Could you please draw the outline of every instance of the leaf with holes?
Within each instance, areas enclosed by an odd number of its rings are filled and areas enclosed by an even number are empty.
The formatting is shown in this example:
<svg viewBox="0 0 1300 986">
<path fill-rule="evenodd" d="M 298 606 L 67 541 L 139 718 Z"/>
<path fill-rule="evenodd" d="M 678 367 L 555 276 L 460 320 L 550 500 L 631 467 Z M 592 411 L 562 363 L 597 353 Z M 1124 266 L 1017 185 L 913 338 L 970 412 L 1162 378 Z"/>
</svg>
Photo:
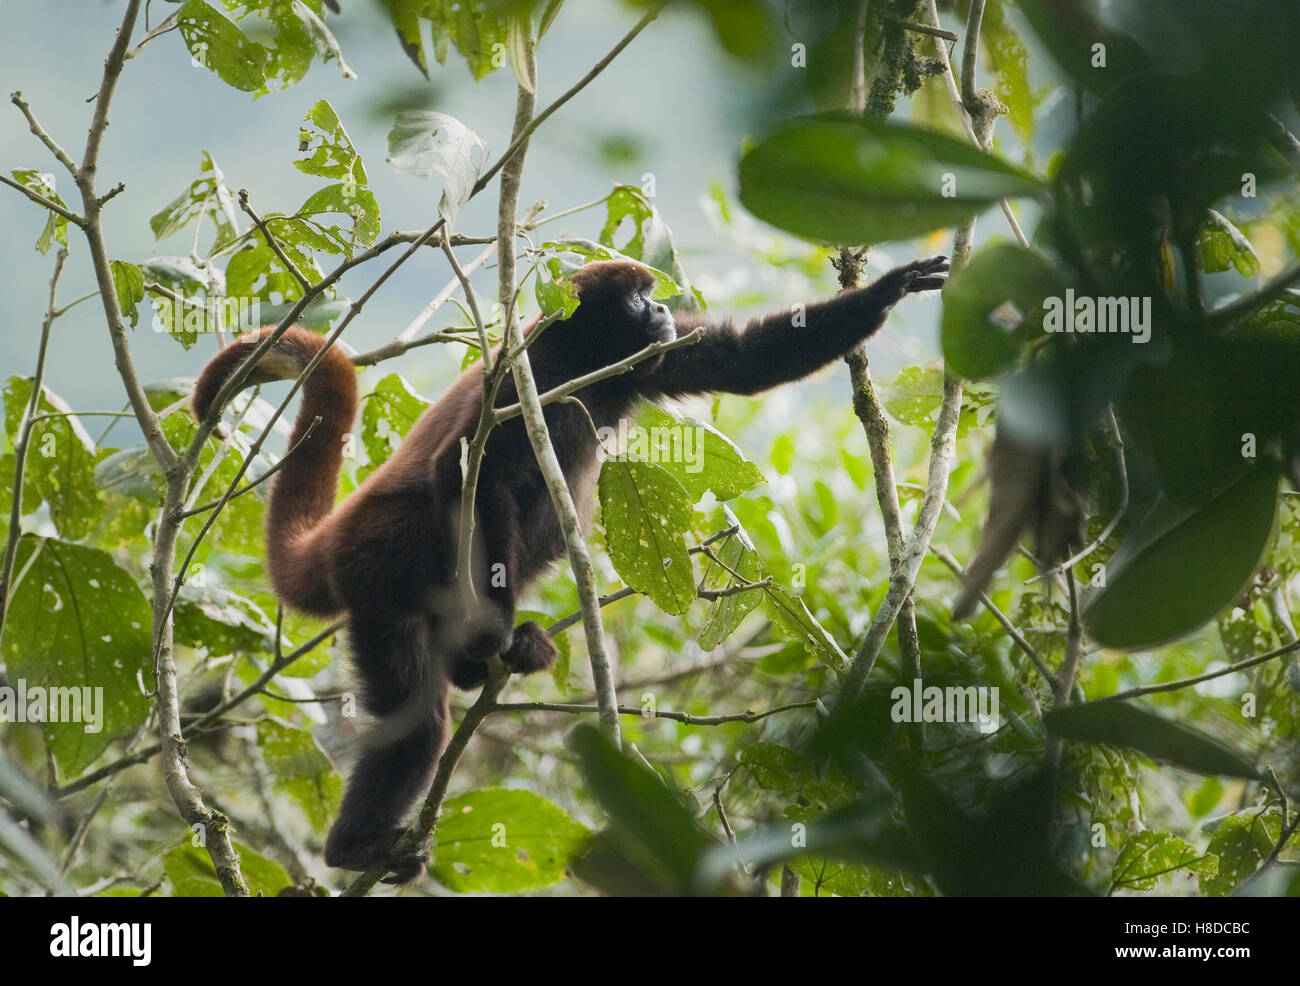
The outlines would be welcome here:
<svg viewBox="0 0 1300 986">
<path fill-rule="evenodd" d="M 611 559 L 618 574 L 630 587 L 648 596 L 664 611 L 673 614 L 684 613 L 696 596 L 693 574 L 685 538 L 690 528 L 693 500 L 677 480 L 663 468 L 648 462 L 611 460 L 604 463 L 599 480 L 601 512 Z"/>
<path fill-rule="evenodd" d="M 41 722 L 42 735 L 65 780 L 73 778 L 102 754 L 111 741 L 134 732 L 144 722 L 150 704 L 137 683 L 137 673 L 144 672 L 146 682 L 152 662 L 152 617 L 147 601 L 130 575 L 106 552 L 55 539 L 24 535 L 19 542 L 14 572 L 19 573 L 7 613 L 2 651 L 11 686 L 28 689 L 26 706 L 3 718 L 13 720 L 20 711 L 28 720 Z"/>
<path fill-rule="evenodd" d="M 589 839 L 590 832 L 552 802 L 529 791 L 509 789 L 484 789 L 447 800 L 435 832 L 433 875 L 451 890 L 467 893 L 514 893 L 545 888 L 563 879 L 570 862 Z"/>
</svg>

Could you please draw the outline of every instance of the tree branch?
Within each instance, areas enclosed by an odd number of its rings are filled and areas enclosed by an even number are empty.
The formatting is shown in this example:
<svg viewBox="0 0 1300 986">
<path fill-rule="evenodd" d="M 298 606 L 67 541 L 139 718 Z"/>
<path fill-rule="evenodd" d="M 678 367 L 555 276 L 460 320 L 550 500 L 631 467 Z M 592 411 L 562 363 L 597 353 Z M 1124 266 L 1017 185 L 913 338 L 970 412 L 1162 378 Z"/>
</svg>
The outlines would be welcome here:
<svg viewBox="0 0 1300 986">
<path fill-rule="evenodd" d="M 714 726 L 732 723 L 752 723 L 791 710 L 815 708 L 819 703 L 815 700 L 787 704 L 759 712 L 747 710 L 741 713 L 700 716 L 678 712 L 656 710 L 650 711 L 635 707 L 617 706 L 618 715 L 633 717 L 666 719 L 694 726 Z M 600 706 L 566 703 L 524 702 L 520 703 L 499 703 L 492 706 L 488 712 L 515 712 L 546 711 L 579 714 L 600 713 Z"/>
<path fill-rule="evenodd" d="M 597 382 L 627 373 L 640 363 L 664 352 L 697 343 L 702 337 L 702 328 L 697 328 L 679 338 L 665 342 L 653 342 L 643 349 L 618 362 L 589 373 L 557 386 L 538 396 L 540 406 L 546 406 L 559 401 Z M 500 424 L 519 416 L 524 412 L 520 402 L 495 410 L 495 423 Z"/>
<path fill-rule="evenodd" d="M 595 573 L 576 509 L 550 437 L 516 313 L 514 256 L 512 251 L 500 251 L 499 296 L 505 322 L 505 351 L 517 354 L 511 368 L 528 437 L 562 529 L 570 563 L 577 584 L 590 665 L 597 694 L 601 726 L 617 743 L 619 734 L 614 685 L 606 651 Z M 523 85 L 519 86 L 514 136 L 511 146 L 518 149 L 508 169 L 502 173 L 502 189 L 498 228 L 499 242 L 515 228 L 518 185 L 528 136 L 545 117 L 533 118 L 534 93 Z M 637 26 L 589 75 L 589 79 L 626 45 L 658 12 L 657 6 Z M 530 79 L 536 80 L 536 41 L 531 38 L 527 44 L 528 57 L 525 72 Z"/>
</svg>

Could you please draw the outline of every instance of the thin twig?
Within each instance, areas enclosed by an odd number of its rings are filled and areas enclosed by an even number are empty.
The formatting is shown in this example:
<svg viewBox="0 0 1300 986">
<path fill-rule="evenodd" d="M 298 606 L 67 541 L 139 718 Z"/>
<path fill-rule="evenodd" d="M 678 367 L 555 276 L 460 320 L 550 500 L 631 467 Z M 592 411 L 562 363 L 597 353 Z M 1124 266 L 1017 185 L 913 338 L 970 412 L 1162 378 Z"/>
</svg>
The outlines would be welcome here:
<svg viewBox="0 0 1300 986">
<path fill-rule="evenodd" d="M 1239 672 L 1300 650 L 1300 640 L 1296 640 L 1264 654 L 1249 658 L 1210 672 L 1174 681 L 1141 686 L 1093 700 L 1095 702 L 1112 702 L 1123 701 L 1151 694 L 1178 690 L 1220 677 Z"/>
<path fill-rule="evenodd" d="M 460 284 L 471 313 L 474 326 L 478 336 L 484 375 L 491 371 L 493 361 L 485 323 L 480 312 L 476 296 L 465 272 L 459 263 L 449 243 L 445 230 L 440 239 L 440 244 L 457 279 Z"/>
<path fill-rule="evenodd" d="M 264 473 L 256 479 L 235 490 L 227 498 L 213 501 L 187 509 L 179 514 L 181 520 L 216 508 L 224 502 L 228 502 L 246 494 L 267 481 L 286 464 L 290 457 L 308 438 L 322 420 L 318 414 L 309 424 L 306 430 L 296 443 L 288 449 L 282 457 Z"/>
<path fill-rule="evenodd" d="M 547 629 L 548 635 L 553 637 L 579 622 L 582 617 L 582 611 L 579 610 L 551 624 Z M 637 594 L 637 590 L 630 587 L 626 587 L 599 598 L 598 603 L 602 608 L 612 603 L 632 595 Z"/>
<path fill-rule="evenodd" d="M 443 329 L 409 341 L 393 340 L 372 350 L 353 356 L 352 361 L 358 367 L 370 366 L 403 355 L 413 349 L 437 343 L 460 343 L 477 347 L 477 340 L 468 332 L 473 330 Z"/>
<path fill-rule="evenodd" d="M 75 180 L 78 175 L 78 167 L 67 153 L 52 137 L 37 120 L 33 112 L 20 91 L 13 91 L 10 96 L 11 100 L 27 120 L 32 133 L 43 143 L 50 152 L 65 168 Z"/>
<path fill-rule="evenodd" d="M 1212 312 L 1211 316 L 1214 321 L 1224 325 L 1240 321 L 1244 319 L 1280 296 L 1290 288 L 1300 283 L 1300 265 L 1296 265 L 1280 274 L 1258 291 L 1231 304 Z"/>
<path fill-rule="evenodd" d="M 14 463 L 12 482 L 12 496 L 7 540 L 0 569 L 0 640 L 4 633 L 10 584 L 20 537 L 22 492 L 26 455 L 42 394 L 45 363 L 52 326 L 57 314 L 56 298 L 58 282 L 68 256 L 67 247 L 61 247 L 56 254 L 53 272 L 51 276 L 47 309 L 42 322 L 35 373 L 32 382 L 32 390 L 17 431 L 13 447 Z"/>
<path fill-rule="evenodd" d="M 666 719 L 693 726 L 714 726 L 732 723 L 752 723 L 791 710 L 815 708 L 819 702 L 815 700 L 787 704 L 759 712 L 747 710 L 740 713 L 700 716 L 685 713 L 659 710 L 646 710 L 638 707 L 618 706 L 616 710 L 619 715 L 631 717 Z M 495 712 L 521 712 L 544 711 L 577 714 L 594 714 L 600 712 L 600 706 L 564 703 L 523 702 L 521 703 L 497 703 L 488 711 Z"/>
<path fill-rule="evenodd" d="M 1047 682 L 1055 689 L 1056 677 L 1040 656 L 1015 625 L 1000 609 L 986 592 L 981 592 L 979 597 L 982 604 L 1005 630 L 1019 648 L 1024 652 Z M 937 546 L 932 543 L 929 550 L 960 578 L 965 574 L 963 566 L 942 546 Z"/>
<path fill-rule="evenodd" d="M 241 208 L 252 220 L 267 244 L 282 264 L 298 282 L 305 292 L 310 290 L 313 284 L 302 273 L 286 254 L 276 238 L 271 233 L 266 223 L 254 210 L 248 200 L 248 189 L 240 189 L 238 193 L 238 200 Z"/>
<path fill-rule="evenodd" d="M 976 134 L 969 115 L 966 111 L 966 104 L 952 68 L 947 49 L 944 45 L 936 43 L 937 56 L 944 68 L 944 81 L 957 115 L 969 139 L 978 146 L 986 146 Z M 1019 244 L 1026 249 L 1030 248 L 1030 243 L 1016 217 L 1009 200 L 1003 198 L 1000 203 L 1005 217 Z M 928 0 L 928 11 L 931 22 L 936 26 L 940 23 L 935 0 Z M 973 57 L 968 61 L 974 71 L 976 63 Z M 971 36 L 968 31 L 967 41 L 970 48 Z M 966 64 L 964 60 L 963 70 Z"/>
<path fill-rule="evenodd" d="M 594 568 L 569 487 L 551 440 L 517 315 L 515 301 L 516 283 L 513 251 L 499 252 L 498 293 L 505 324 L 503 351 L 515 354 L 510 367 L 521 407 L 526 433 L 559 522 L 578 591 L 590 667 L 597 694 L 601 727 L 617 744 L 619 733 L 613 677 L 608 661 Z M 516 203 L 524 153 L 529 136 L 546 116 L 534 117 L 535 88 L 521 84 L 518 89 L 513 146 L 519 151 L 502 175 L 498 231 L 499 242 L 517 227 Z M 586 77 L 590 78 L 659 13 L 656 5 L 621 43 Z M 525 43 L 526 61 L 524 75 L 536 83 L 536 39 L 530 39 Z"/>
<path fill-rule="evenodd" d="M 17 190 L 36 203 L 57 214 L 80 228 L 84 228 L 86 224 L 85 218 L 58 204 L 6 175 L 0 173 L 0 182 Z"/>
<path fill-rule="evenodd" d="M 229 839 L 227 819 L 204 803 L 203 793 L 190 779 L 182 733 L 177 672 L 173 656 L 173 624 L 171 618 L 174 596 L 168 593 L 179 523 L 170 518 L 172 507 L 183 500 L 189 469 L 171 446 L 135 369 L 100 219 L 103 201 L 95 189 L 100 151 L 108 123 L 109 111 L 140 9 L 140 0 L 128 0 L 122 22 L 105 62 L 80 167 L 74 172 L 86 221 L 83 228 L 114 349 L 116 367 L 150 449 L 167 480 L 164 508 L 155 534 L 151 562 L 156 707 L 165 786 L 185 823 L 203 834 L 205 847 L 224 891 L 228 896 L 248 896 L 249 892 L 241 872 L 239 857 Z"/>
<path fill-rule="evenodd" d="M 1053 709 L 1062 709 L 1069 705 L 1082 653 L 1082 634 L 1077 587 L 1072 571 L 1067 569 L 1065 575 L 1068 592 L 1069 618 L 1062 663 L 1056 680 L 1053 698 Z M 1059 764 L 1063 740 L 1058 734 L 1049 733 L 1045 745 L 1045 759 L 1054 771 Z"/>
<path fill-rule="evenodd" d="M 697 328 L 682 336 L 666 342 L 653 342 L 643 349 L 617 362 L 557 386 L 539 396 L 540 405 L 545 406 L 564 399 L 570 395 L 601 381 L 627 373 L 640 363 L 668 351 L 697 343 L 702 337 L 702 328 Z M 495 410 L 495 420 L 498 425 L 522 414 L 522 404 L 517 403 Z"/>
</svg>

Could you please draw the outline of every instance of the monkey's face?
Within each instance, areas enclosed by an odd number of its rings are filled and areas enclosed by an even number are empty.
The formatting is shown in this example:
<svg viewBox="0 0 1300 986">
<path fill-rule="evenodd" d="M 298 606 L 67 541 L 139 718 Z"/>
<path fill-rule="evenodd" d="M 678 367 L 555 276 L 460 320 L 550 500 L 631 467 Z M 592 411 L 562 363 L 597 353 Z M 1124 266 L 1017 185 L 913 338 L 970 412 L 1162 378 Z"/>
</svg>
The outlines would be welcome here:
<svg viewBox="0 0 1300 986">
<path fill-rule="evenodd" d="M 655 282 L 648 269 L 639 264 L 623 261 L 601 261 L 588 264 L 572 278 L 581 298 L 579 309 L 569 321 L 570 341 L 582 350 L 580 361 L 593 367 L 607 365 L 633 355 L 652 343 L 672 341 L 676 336 L 675 322 L 667 306 L 651 298 Z M 646 364 L 658 363 L 657 357 Z"/>
<path fill-rule="evenodd" d="M 671 311 L 662 303 L 653 301 L 649 295 L 653 287 L 652 281 L 628 292 L 624 299 L 624 303 L 627 307 L 631 323 L 639 328 L 639 334 L 644 341 L 641 348 L 653 342 L 671 342 L 676 336 L 675 325 Z"/>
</svg>

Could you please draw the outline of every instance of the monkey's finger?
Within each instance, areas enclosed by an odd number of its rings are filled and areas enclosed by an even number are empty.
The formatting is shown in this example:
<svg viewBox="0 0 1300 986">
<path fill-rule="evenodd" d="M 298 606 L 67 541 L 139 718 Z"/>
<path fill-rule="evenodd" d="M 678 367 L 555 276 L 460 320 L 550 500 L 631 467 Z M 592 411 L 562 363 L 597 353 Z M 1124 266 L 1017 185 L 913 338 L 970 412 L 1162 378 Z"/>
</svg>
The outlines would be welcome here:
<svg viewBox="0 0 1300 986">
<path fill-rule="evenodd" d="M 943 276 L 926 276 L 915 279 L 909 286 L 909 292 L 913 293 L 923 291 L 940 289 L 946 284 L 947 278 Z"/>
</svg>

